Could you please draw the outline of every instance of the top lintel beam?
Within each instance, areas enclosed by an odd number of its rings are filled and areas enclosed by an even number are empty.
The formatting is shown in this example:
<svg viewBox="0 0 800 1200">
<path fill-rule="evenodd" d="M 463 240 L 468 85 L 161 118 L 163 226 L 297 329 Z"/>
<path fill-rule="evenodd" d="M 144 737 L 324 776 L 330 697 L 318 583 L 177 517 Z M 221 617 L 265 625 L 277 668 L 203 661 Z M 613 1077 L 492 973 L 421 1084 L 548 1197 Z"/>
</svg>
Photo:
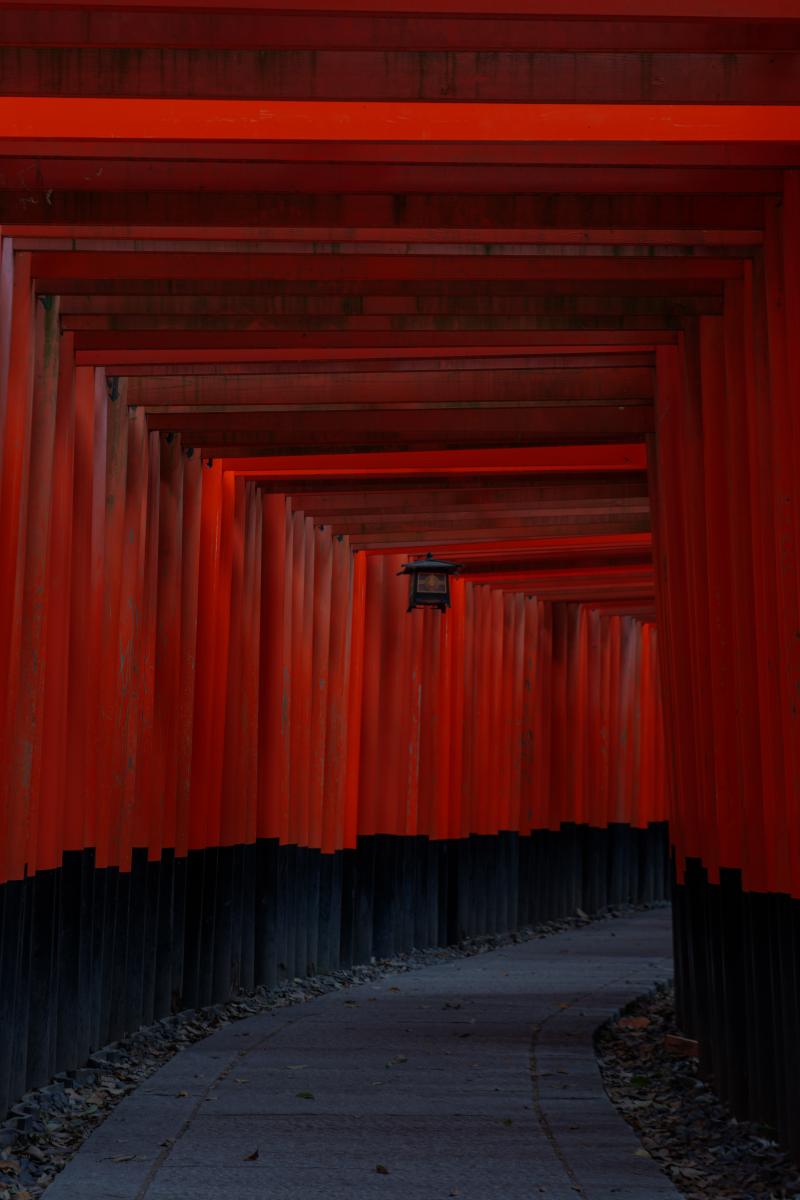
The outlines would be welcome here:
<svg viewBox="0 0 800 1200">
<path fill-rule="evenodd" d="M 683 280 L 696 278 L 716 280 L 740 277 L 742 264 L 735 258 L 566 257 L 545 257 L 414 255 L 259 255 L 224 253 L 203 255 L 177 252 L 96 252 L 42 251 L 32 255 L 32 273 L 35 278 L 130 279 L 226 279 L 317 280 L 534 279 L 562 280 L 606 279 Z"/>
<path fill-rule="evenodd" d="M 22 10 L 5 3 L 0 9 L 0 45 L 27 47 L 157 48 L 264 49 L 297 51 L 317 49 L 405 51 L 552 52 L 670 53 L 781 54 L 796 48 L 799 33 L 797 20 L 761 20 L 762 12 L 751 20 L 717 20 L 695 16 L 632 21 L 629 17 L 604 19 L 575 17 L 564 21 L 562 12 L 550 19 L 532 14 L 510 20 L 499 9 L 489 15 L 422 12 L 400 19 L 370 4 L 369 11 L 333 8 L 315 12 L 312 19 L 301 9 L 277 11 L 262 7 L 238 12 L 236 20 L 220 21 L 215 9 L 124 8 L 81 9 L 73 6 L 47 7 L 46 1 L 27 0 Z"/>
<path fill-rule="evenodd" d="M 44 139 L 179 142 L 223 140 L 230 143 L 367 141 L 409 143 L 440 142 L 564 142 L 775 143 L 800 141 L 800 105 L 673 105 L 480 103 L 327 101 L 180 100 L 0 96 L 1 146 L 9 147 L 21 139 Z"/>
<path fill-rule="evenodd" d="M 735 20 L 786 20 L 798 17 L 796 0 L 347 0 L 346 12 L 395 15 L 416 14 L 443 16 L 502 16 L 564 18 L 582 17 L 639 19 L 648 20 L 672 18 Z M 342 7 L 340 0 L 302 0 L 294 6 L 287 0 L 240 0 L 232 6 L 221 0 L 101 0 L 44 0 L 42 7 L 53 9 L 106 10 L 162 10 L 188 13 L 214 11 L 229 17 L 236 12 L 280 12 L 302 10 L 309 13 L 337 13 Z M 30 0 L 6 0 L 5 7 L 11 9 L 29 7 Z"/>
</svg>

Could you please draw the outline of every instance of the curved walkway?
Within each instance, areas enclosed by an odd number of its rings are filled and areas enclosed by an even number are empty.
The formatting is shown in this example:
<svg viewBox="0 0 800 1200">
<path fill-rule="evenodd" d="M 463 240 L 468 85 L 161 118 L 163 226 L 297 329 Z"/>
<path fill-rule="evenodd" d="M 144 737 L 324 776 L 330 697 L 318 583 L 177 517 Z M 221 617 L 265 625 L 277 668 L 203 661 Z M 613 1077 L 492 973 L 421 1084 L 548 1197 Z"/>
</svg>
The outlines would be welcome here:
<svg viewBox="0 0 800 1200">
<path fill-rule="evenodd" d="M 592 1031 L 624 1003 L 671 974 L 669 912 L 663 910 L 616 920 L 383 979 L 229 1026 L 176 1056 L 119 1105 L 47 1191 L 46 1200 L 302 1200 L 434 1200 L 441 1198 L 524 1200 L 539 1196 L 552 1200 L 674 1200 L 679 1196 L 605 1097 L 592 1047 Z"/>
</svg>

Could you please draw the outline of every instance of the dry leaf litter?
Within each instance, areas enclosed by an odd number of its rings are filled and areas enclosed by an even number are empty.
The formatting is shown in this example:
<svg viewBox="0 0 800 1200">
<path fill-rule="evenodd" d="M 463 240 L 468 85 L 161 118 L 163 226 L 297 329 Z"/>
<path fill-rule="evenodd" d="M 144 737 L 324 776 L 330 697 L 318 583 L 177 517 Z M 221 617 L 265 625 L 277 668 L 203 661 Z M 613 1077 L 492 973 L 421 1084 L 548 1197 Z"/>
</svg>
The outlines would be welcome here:
<svg viewBox="0 0 800 1200">
<path fill-rule="evenodd" d="M 666 1039 L 680 1034 L 675 1021 L 675 1002 L 673 985 L 666 985 L 624 1009 L 624 1013 L 598 1031 L 596 1042 L 604 1083 L 609 1096 L 639 1136 L 643 1149 L 653 1157 L 688 1200 L 800 1200 L 800 1169 L 773 1139 L 772 1131 L 752 1123 L 738 1121 L 699 1075 L 698 1059 L 669 1051 Z"/>
</svg>

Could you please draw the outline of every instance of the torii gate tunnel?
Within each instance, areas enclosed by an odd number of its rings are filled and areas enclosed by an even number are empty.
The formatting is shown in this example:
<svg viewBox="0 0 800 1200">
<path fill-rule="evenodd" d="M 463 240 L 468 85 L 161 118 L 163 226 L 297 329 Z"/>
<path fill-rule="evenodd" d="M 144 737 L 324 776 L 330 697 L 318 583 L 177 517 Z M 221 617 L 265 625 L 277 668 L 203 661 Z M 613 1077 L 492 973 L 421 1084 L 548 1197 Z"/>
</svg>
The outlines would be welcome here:
<svg viewBox="0 0 800 1200">
<path fill-rule="evenodd" d="M 800 442 L 800 11 L 793 0 L 241 0 L 8 0 L 0 5 L 0 756 L 0 1109 L 140 1023 L 277 979 L 613 903 L 660 899 L 673 888 L 680 1021 L 734 1112 L 770 1123 L 800 1152 Z M 426 552 L 459 564 L 450 610 L 407 613 L 403 563 Z"/>
</svg>

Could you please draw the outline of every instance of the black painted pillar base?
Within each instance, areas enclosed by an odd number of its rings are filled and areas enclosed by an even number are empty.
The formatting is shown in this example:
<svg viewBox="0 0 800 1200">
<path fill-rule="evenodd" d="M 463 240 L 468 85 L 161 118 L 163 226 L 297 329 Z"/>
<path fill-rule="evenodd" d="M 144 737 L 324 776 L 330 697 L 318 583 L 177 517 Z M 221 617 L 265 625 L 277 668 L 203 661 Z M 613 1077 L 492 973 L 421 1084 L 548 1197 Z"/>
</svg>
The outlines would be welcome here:
<svg viewBox="0 0 800 1200">
<path fill-rule="evenodd" d="M 704 1075 L 738 1118 L 753 1120 L 769 1128 L 796 1158 L 800 1158 L 800 902 L 784 895 L 744 892 L 739 870 L 721 870 L 719 882 L 711 884 L 699 860 L 687 860 L 682 882 L 673 886 L 676 998 L 679 1027 L 700 1042 L 700 1067 Z"/>
<path fill-rule="evenodd" d="M 520 926 L 622 903 L 665 898 L 667 827 L 594 829 L 565 825 L 558 831 L 538 831 L 527 837 L 511 831 L 447 841 L 387 836 L 359 837 L 357 848 L 332 854 L 262 838 L 254 845 L 198 849 L 179 859 L 169 850 L 155 863 L 143 848 L 134 850 L 129 870 L 95 868 L 93 851 L 65 855 L 61 869 L 0 886 L 0 1114 L 30 1088 L 43 1084 L 56 1072 L 81 1066 L 91 1051 L 170 1013 L 214 1003 L 286 978 L 324 972 L 405 952 L 513 930 Z M 797 1011 L 784 980 L 797 977 L 796 909 L 777 898 L 744 903 L 732 880 L 725 881 L 721 900 L 711 903 L 702 879 L 692 874 L 677 903 L 683 925 L 678 973 L 692 1029 L 718 1021 L 730 1047 L 742 1036 L 743 1021 L 774 1022 L 769 1028 L 797 1027 Z M 781 1120 L 800 1075 L 792 1064 L 778 1072 L 774 1061 L 781 1038 L 764 1033 L 750 1058 L 728 1072 L 726 1085 L 741 1107 L 744 1080 L 762 1112 Z M 717 935 L 722 949 L 709 970 L 699 966 Z M 769 999 L 749 982 L 756 978 L 768 981 Z M 713 1051 L 711 1067 L 729 1060 Z"/>
</svg>

